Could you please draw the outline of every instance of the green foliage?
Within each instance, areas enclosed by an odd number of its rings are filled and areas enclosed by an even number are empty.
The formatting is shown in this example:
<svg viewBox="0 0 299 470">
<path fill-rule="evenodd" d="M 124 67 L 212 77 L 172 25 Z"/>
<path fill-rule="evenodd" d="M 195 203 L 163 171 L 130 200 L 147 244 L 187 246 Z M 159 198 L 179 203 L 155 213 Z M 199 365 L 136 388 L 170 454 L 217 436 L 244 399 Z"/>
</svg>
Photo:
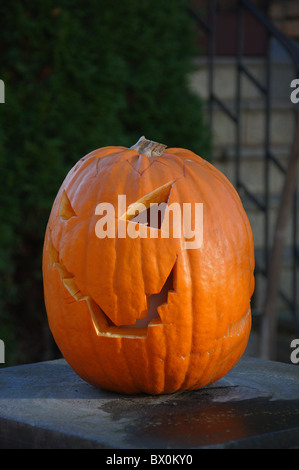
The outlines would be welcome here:
<svg viewBox="0 0 299 470">
<path fill-rule="evenodd" d="M 168 145 L 186 147 L 206 157 L 209 147 L 209 136 L 203 121 L 201 101 L 188 90 L 187 78 L 192 69 L 192 56 L 199 52 L 194 49 L 193 25 L 181 0 L 150 0 L 104 1 L 62 0 L 56 4 L 49 0 L 39 2 L 11 0 L 0 4 L 1 49 L 1 78 L 5 83 L 5 104 L 0 105 L 0 296 L 0 338 L 18 344 L 16 361 L 42 360 L 45 316 L 43 301 L 41 266 L 43 237 L 52 202 L 65 175 L 78 159 L 93 149 L 107 145 L 132 146 L 141 135 Z"/>
</svg>

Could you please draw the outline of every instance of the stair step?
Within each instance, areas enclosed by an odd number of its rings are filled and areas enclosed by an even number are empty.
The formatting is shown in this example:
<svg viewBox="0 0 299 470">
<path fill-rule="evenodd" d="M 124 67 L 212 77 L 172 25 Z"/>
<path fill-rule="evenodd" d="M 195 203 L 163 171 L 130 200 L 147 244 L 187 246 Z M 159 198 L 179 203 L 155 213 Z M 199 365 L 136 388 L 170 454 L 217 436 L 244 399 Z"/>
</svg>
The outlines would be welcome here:
<svg viewBox="0 0 299 470">
<path fill-rule="evenodd" d="M 265 277 L 256 272 L 256 280 L 254 296 L 252 300 L 252 307 L 255 312 L 262 313 L 263 311 L 264 304 L 266 292 L 266 282 Z M 280 283 L 279 292 L 283 294 L 287 299 L 293 299 L 293 274 L 292 267 L 282 266 L 280 274 Z M 285 299 L 279 296 L 277 300 L 277 311 L 282 311 L 287 310 L 289 306 Z M 297 303 L 297 308 L 299 309 L 298 301 Z M 291 316 L 291 312 L 289 311 L 289 312 Z"/>
<path fill-rule="evenodd" d="M 226 100 L 235 99 L 236 93 L 237 75 L 236 58 L 220 58 L 216 57 L 214 60 L 214 90 L 222 99 Z M 296 78 L 293 65 L 289 60 L 286 59 L 282 60 L 274 60 L 271 64 L 271 95 L 277 98 L 281 98 L 287 101 L 289 99 L 291 91 L 290 86 L 291 81 Z M 189 82 L 192 90 L 197 93 L 204 99 L 208 98 L 209 82 L 208 60 L 204 57 L 199 57 L 194 60 L 195 71 L 190 75 Z M 244 58 L 242 63 L 257 80 L 263 85 L 265 85 L 265 60 L 262 58 Z M 242 99 L 261 99 L 261 92 L 255 87 L 247 76 L 243 72 L 241 85 L 242 89 Z"/>
<path fill-rule="evenodd" d="M 290 60 L 274 60 L 271 66 L 271 144 L 276 145 L 291 145 L 294 129 L 294 107 L 289 98 L 293 90 L 290 86 L 295 76 L 294 68 Z M 263 145 L 265 138 L 265 98 L 246 76 L 242 73 L 241 92 L 241 111 L 242 133 L 241 140 L 243 145 L 249 145 L 256 146 Z M 235 116 L 235 102 L 237 85 L 236 58 L 215 58 L 214 73 L 214 93 Z M 214 117 L 213 134 L 215 148 L 231 145 L 235 142 L 236 125 L 216 104 L 213 113 Z M 195 63 L 196 70 L 190 75 L 189 80 L 191 90 L 200 96 L 204 101 L 208 99 L 209 83 L 208 63 L 207 58 L 196 58 Z M 255 78 L 264 85 L 265 69 L 265 60 L 261 58 L 244 58 L 243 63 Z M 208 117 L 208 108 L 206 112 Z"/>
<path fill-rule="evenodd" d="M 292 246 L 286 246 L 284 250 L 283 263 L 284 270 L 285 269 L 291 269 L 293 266 L 293 250 Z M 255 251 L 255 255 L 256 263 L 262 266 L 264 265 L 264 250 L 256 246 Z"/>
<path fill-rule="evenodd" d="M 252 105 L 248 106 L 243 105 L 241 115 L 241 140 L 243 145 L 254 146 L 263 145 L 265 141 L 265 122 L 266 122 L 264 110 L 260 105 L 260 107 Z M 271 108 L 270 133 L 271 144 L 276 145 L 291 145 L 295 128 L 295 119 L 292 105 L 283 106 L 280 104 Z M 215 108 L 213 115 L 213 126 L 212 133 L 215 147 L 231 145 L 235 142 L 236 134 L 236 124 L 220 109 Z"/>
<path fill-rule="evenodd" d="M 213 164 L 224 163 L 235 160 L 236 149 L 236 145 L 227 145 L 225 146 L 221 146 L 215 147 L 213 155 Z M 264 146 L 246 146 L 242 146 L 241 151 L 240 157 L 242 162 L 248 160 L 254 163 L 258 161 L 264 161 L 265 151 Z M 286 165 L 287 160 L 290 152 L 290 145 L 281 145 L 271 146 L 270 150 L 276 158 L 282 165 Z"/>
<path fill-rule="evenodd" d="M 240 166 L 240 178 L 246 185 L 250 191 L 257 195 L 264 195 L 265 185 L 265 163 L 262 157 L 246 158 L 242 158 Z M 272 163 L 270 163 L 268 175 L 270 192 L 274 195 L 280 195 L 283 187 L 285 174 Z M 224 173 L 234 186 L 236 184 L 235 179 L 236 165 L 233 159 L 219 160 L 221 159 L 214 159 L 213 164 L 217 168 Z M 286 169 L 287 163 L 287 157 L 278 159 Z"/>
<path fill-rule="evenodd" d="M 254 242 L 256 249 L 260 249 L 264 248 L 265 218 L 264 213 L 256 209 L 249 200 L 242 198 L 242 202 L 247 215 L 250 222 L 253 235 Z M 269 222 L 269 241 L 273 240 L 273 238 L 278 211 L 278 201 L 274 206 L 274 202 L 270 200 L 270 207 L 268 212 Z M 293 242 L 293 231 L 292 222 L 288 226 L 286 233 L 285 245 L 288 247 L 292 246 Z M 299 221 L 299 207 L 297 210 L 297 217 Z"/>
<path fill-rule="evenodd" d="M 265 97 L 246 75 L 242 72 L 240 109 L 241 113 L 241 136 L 240 175 L 241 179 L 255 196 L 263 202 L 265 187 Z M 294 135 L 295 127 L 294 107 L 291 102 L 290 96 L 293 90 L 290 85 L 293 79 L 297 77 L 290 59 L 273 42 L 271 52 L 271 75 L 270 138 L 271 152 L 285 169 L 286 167 Z M 214 105 L 212 134 L 213 138 L 213 165 L 224 173 L 235 186 L 236 124 L 220 109 L 218 105 Z M 235 110 L 237 83 L 237 69 L 236 58 L 216 58 L 214 60 L 214 93 L 235 116 Z M 254 240 L 256 261 L 263 265 L 263 252 L 265 245 L 265 214 L 240 190 L 240 196 L 251 225 Z M 270 161 L 268 174 L 270 195 L 269 200 L 269 237 L 270 245 L 273 238 L 285 175 Z M 293 294 L 293 226 L 291 222 L 287 230 L 284 256 L 279 288 L 292 300 Z M 195 60 L 195 71 L 190 75 L 189 80 L 191 90 L 199 95 L 205 103 L 209 97 L 209 79 L 208 58 L 200 57 Z M 258 82 L 265 86 L 266 67 L 264 58 L 243 58 L 243 64 Z M 256 289 L 252 305 L 256 311 L 262 311 L 266 289 L 266 282 L 263 276 L 257 274 Z M 277 310 L 286 310 L 290 307 L 279 297 L 277 304 Z M 204 110 L 208 118 L 210 112 L 206 105 Z M 297 215 L 299 223 L 299 198 Z"/>
</svg>

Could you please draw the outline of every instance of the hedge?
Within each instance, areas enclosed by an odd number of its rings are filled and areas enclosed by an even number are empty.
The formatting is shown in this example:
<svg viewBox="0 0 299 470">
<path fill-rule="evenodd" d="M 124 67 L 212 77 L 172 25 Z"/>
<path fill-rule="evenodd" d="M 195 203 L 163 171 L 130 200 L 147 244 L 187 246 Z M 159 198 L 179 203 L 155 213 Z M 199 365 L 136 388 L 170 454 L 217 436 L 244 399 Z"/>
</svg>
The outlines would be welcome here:
<svg viewBox="0 0 299 470">
<path fill-rule="evenodd" d="M 0 7 L 0 78 L 5 82 L 5 104 L 0 104 L 0 298 L 0 338 L 5 341 L 7 364 L 21 363 L 46 359 L 56 354 L 48 329 L 43 299 L 41 261 L 44 232 L 53 200 L 65 175 L 79 158 L 96 148 L 108 145 L 133 145 L 141 135 L 168 145 L 186 147 L 204 156 L 208 156 L 210 145 L 209 133 L 205 124 L 201 100 L 190 92 L 187 78 L 192 69 L 192 58 L 196 54 L 194 25 L 186 10 L 186 2 L 179 0 L 148 0 L 104 1 L 62 0 L 56 3 L 49 0 L 39 2 L 11 0 L 8 5 L 3 2 Z"/>
</svg>

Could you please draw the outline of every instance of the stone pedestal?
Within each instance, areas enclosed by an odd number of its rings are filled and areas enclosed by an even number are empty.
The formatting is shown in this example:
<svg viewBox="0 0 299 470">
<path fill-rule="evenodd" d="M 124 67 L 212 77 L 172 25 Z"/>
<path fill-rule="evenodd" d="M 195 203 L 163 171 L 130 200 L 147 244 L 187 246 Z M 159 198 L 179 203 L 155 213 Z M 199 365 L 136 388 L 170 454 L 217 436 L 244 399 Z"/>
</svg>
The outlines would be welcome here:
<svg viewBox="0 0 299 470">
<path fill-rule="evenodd" d="M 109 449 L 117 455 L 117 449 L 187 449 L 210 448 L 299 448 L 299 366 L 261 360 L 244 356 L 233 370 L 227 376 L 210 386 L 196 391 L 157 396 L 138 395 L 126 396 L 94 388 L 79 378 L 63 359 L 53 361 L 0 369 L 0 448 L 100 448 Z"/>
</svg>

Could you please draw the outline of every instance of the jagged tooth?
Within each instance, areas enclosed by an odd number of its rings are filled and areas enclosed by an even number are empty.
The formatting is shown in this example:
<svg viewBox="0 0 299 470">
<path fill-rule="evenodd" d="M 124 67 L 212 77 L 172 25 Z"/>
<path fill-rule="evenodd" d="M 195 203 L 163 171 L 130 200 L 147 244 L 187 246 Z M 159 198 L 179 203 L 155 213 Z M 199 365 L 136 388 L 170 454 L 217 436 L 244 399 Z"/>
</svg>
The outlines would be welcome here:
<svg viewBox="0 0 299 470">
<path fill-rule="evenodd" d="M 56 262 L 55 265 L 57 268 L 58 269 L 61 280 L 70 279 L 74 279 L 74 276 L 70 273 L 67 270 L 63 264 Z"/>
<path fill-rule="evenodd" d="M 54 247 L 51 236 L 50 234 L 49 249 L 49 257 L 51 266 L 56 263 L 59 263 L 59 254 L 55 247 Z"/>
<path fill-rule="evenodd" d="M 84 297 L 82 293 L 76 284 L 74 278 L 70 278 L 66 279 L 62 279 L 62 281 L 65 286 L 72 296 L 77 300 L 82 300 L 83 296 Z"/>
</svg>

